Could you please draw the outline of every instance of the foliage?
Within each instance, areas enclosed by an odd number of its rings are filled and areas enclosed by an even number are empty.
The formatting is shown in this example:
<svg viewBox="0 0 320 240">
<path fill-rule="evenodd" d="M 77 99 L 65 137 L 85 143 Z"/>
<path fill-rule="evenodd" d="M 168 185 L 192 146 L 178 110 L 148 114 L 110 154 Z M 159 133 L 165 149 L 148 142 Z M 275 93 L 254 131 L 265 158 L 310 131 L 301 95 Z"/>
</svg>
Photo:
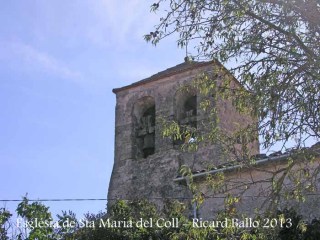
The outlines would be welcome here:
<svg viewBox="0 0 320 240">
<path fill-rule="evenodd" d="M 8 228 L 10 228 L 9 220 L 12 215 L 9 211 L 4 208 L 0 208 L 0 239 L 5 240 L 10 239 L 7 237 L 8 233 Z"/>
<path fill-rule="evenodd" d="M 58 228 L 54 229 L 54 237 L 58 239 L 62 239 L 71 240 L 75 239 L 74 237 L 77 231 L 79 231 L 80 227 L 80 224 L 76 216 L 76 214 L 69 210 L 68 212 L 63 210 L 61 215 L 58 214 L 57 216 L 58 222 Z"/>
<path fill-rule="evenodd" d="M 219 146 L 221 153 L 218 167 L 214 161 L 209 161 L 207 169 L 209 171 L 228 166 L 239 166 L 238 169 L 245 168 L 247 172 L 254 175 L 254 171 L 258 171 L 264 174 L 265 178 L 258 180 L 253 178 L 249 179 L 239 179 L 236 183 L 224 176 L 224 171 L 207 176 L 206 183 L 211 191 L 204 192 L 193 180 L 193 171 L 192 166 L 182 165 L 180 169 L 181 175 L 187 179 L 188 186 L 194 198 L 194 202 L 201 205 L 205 201 L 207 197 L 214 196 L 216 192 L 220 192 L 228 193 L 225 189 L 238 191 L 238 197 L 241 197 L 250 187 L 263 182 L 265 187 L 259 190 L 264 195 L 269 194 L 261 207 L 268 212 L 276 210 L 280 202 L 291 200 L 302 202 L 306 201 L 306 196 L 315 192 L 317 188 L 317 181 L 320 169 L 317 161 L 319 150 L 317 143 L 313 148 L 303 148 L 291 150 L 287 156 L 274 170 L 266 169 L 264 165 L 256 165 L 258 158 L 254 153 L 254 147 L 257 142 L 256 120 L 248 121 L 244 124 L 240 122 L 233 131 L 229 131 L 221 127 L 217 105 L 223 101 L 228 104 L 231 102 L 239 111 L 242 116 L 247 116 L 248 112 L 252 111 L 252 104 L 245 104 L 241 105 L 241 99 L 239 100 L 238 94 L 245 96 L 251 95 L 251 93 L 240 87 L 231 75 L 227 73 L 222 75 L 220 67 L 215 66 L 213 72 L 208 74 L 201 74 L 195 78 L 191 84 L 190 88 L 196 89 L 200 99 L 200 111 L 204 111 L 208 117 L 208 121 L 202 120 L 200 129 L 190 131 L 187 127 L 182 125 L 176 120 L 167 121 L 163 117 L 161 121 L 163 137 L 168 137 L 174 140 L 184 135 L 188 135 L 195 134 L 197 141 L 184 143 L 181 148 L 184 151 L 197 151 L 199 145 L 206 146 L 207 144 Z M 225 84 L 233 86 L 232 90 L 224 85 Z M 219 77 L 224 76 L 224 83 Z"/>
<path fill-rule="evenodd" d="M 287 0 L 209 0 L 160 0 L 151 6 L 152 11 L 161 11 L 162 16 L 155 30 L 144 36 L 146 40 L 156 44 L 164 38 L 174 33 L 178 33 L 178 46 L 183 47 L 194 46 L 197 51 L 193 54 L 196 58 L 209 60 L 217 59 L 223 63 L 232 63 L 231 73 L 236 74 L 237 78 L 250 94 L 243 92 L 235 92 L 238 104 L 243 106 L 250 103 L 251 114 L 259 119 L 259 131 L 263 146 L 268 148 L 278 142 L 296 141 L 296 146 L 302 146 L 307 138 L 314 137 L 319 139 L 320 135 L 320 80 L 320 2 L 315 0 L 303 0 L 299 1 Z"/>
<path fill-rule="evenodd" d="M 218 221 L 223 221 L 227 220 L 229 224 L 223 227 L 219 226 L 215 227 L 194 227 L 192 218 L 187 217 L 188 208 L 186 204 L 175 201 L 167 201 L 164 206 L 163 210 L 159 211 L 154 204 L 144 200 L 127 201 L 119 200 L 112 205 L 108 213 L 88 214 L 82 219 L 77 219 L 74 213 L 70 211 L 63 211 L 62 214 L 57 216 L 59 225 L 54 225 L 51 236 L 45 227 L 35 228 L 35 231 L 29 230 L 26 235 L 18 235 L 10 237 L 1 230 L 1 239 L 6 240 L 26 239 L 75 240 L 98 240 L 102 239 L 123 240 L 135 240 L 142 239 L 165 240 L 169 239 L 173 240 L 188 239 L 200 240 L 205 239 L 245 239 L 253 239 L 302 240 L 314 240 L 319 239 L 320 234 L 319 230 L 320 222 L 317 218 L 309 222 L 305 221 L 292 209 L 285 209 L 267 217 L 275 219 L 280 222 L 281 219 L 290 219 L 290 225 L 286 227 L 278 225 L 273 228 L 253 227 L 237 227 L 230 224 L 233 217 L 241 217 L 233 210 L 233 204 L 238 200 L 230 195 L 226 200 L 226 208 L 233 211 L 223 211 L 214 219 Z M 39 202 L 29 203 L 25 197 L 17 208 L 21 215 L 30 219 L 42 218 L 37 221 L 51 220 L 51 215 L 47 207 Z M 0 213 L 1 227 L 3 227 L 6 222 L 10 228 L 14 228 L 13 224 L 9 224 L 11 215 L 7 210 L 1 209 Z M 158 219 L 164 219 L 171 220 L 172 218 L 177 219 L 178 226 L 164 227 L 160 227 L 155 224 Z M 132 227 L 122 225 L 112 226 L 112 221 L 124 221 L 132 221 Z M 153 221 L 153 226 L 137 224 L 141 219 L 144 221 Z M 66 222 L 70 223 L 74 220 L 75 224 L 70 227 L 61 223 Z M 260 221 L 264 216 L 258 216 L 252 220 Z M 81 225 L 85 222 L 90 224 Z"/>
<path fill-rule="evenodd" d="M 17 212 L 18 216 L 23 218 L 27 222 L 32 223 L 25 226 L 25 233 L 20 233 L 18 237 L 19 239 L 23 237 L 23 235 L 28 235 L 28 237 L 24 236 L 26 240 L 35 240 L 37 239 L 50 240 L 53 232 L 53 227 L 49 225 L 52 221 L 52 217 L 48 207 L 39 202 L 34 202 L 30 204 L 27 198 L 25 196 L 17 208 Z M 42 222 L 40 225 L 40 220 Z"/>
<path fill-rule="evenodd" d="M 214 144 L 220 147 L 225 163 L 231 165 L 240 165 L 248 169 L 257 169 L 267 175 L 266 179 L 260 180 L 269 183 L 269 188 L 262 190 L 270 195 L 264 203 L 270 206 L 261 208 L 266 210 L 265 214 L 275 213 L 280 202 L 292 199 L 301 202 L 305 201 L 307 195 L 315 191 L 319 174 L 319 165 L 315 160 L 319 152 L 319 148 L 304 149 L 306 139 L 320 140 L 320 2 L 315 0 L 211 0 L 159 0 L 151 6 L 151 10 L 162 15 L 158 24 L 153 31 L 145 35 L 145 39 L 156 45 L 169 35 L 176 34 L 178 46 L 186 49 L 186 62 L 196 59 L 212 60 L 214 67 L 210 73 L 201 74 L 194 79 L 191 88 L 196 89 L 201 98 L 200 109 L 206 111 L 211 121 L 202 124 L 205 131 L 192 131 L 173 120 L 163 122 L 163 136 L 175 139 L 188 134 L 194 134 L 198 137 L 196 143 L 189 144 L 182 150 L 197 150 L 199 144 Z M 276 171 L 269 171 L 256 165 L 257 158 L 252 151 L 255 142 L 257 142 L 258 136 L 262 147 L 268 150 L 276 145 L 291 155 Z M 242 115 L 251 117 L 252 121 L 245 125 L 240 125 L 231 133 L 222 128 L 218 114 L 220 100 L 232 103 L 233 107 Z M 197 204 L 205 201 L 204 195 L 193 182 L 193 169 L 182 165 L 182 175 L 188 179 L 189 187 Z M 216 175 L 211 178 L 219 178 L 215 185 L 213 179 L 207 178 L 207 185 L 213 189 L 229 186 L 226 177 Z M 233 185 L 233 189 L 243 189 L 242 194 L 252 185 L 259 183 L 252 179 L 252 182 L 239 182 Z M 207 169 L 211 170 L 219 167 L 214 165 Z M 228 71 L 220 62 L 230 67 Z M 191 45 L 195 50 L 189 53 Z M 289 144 L 292 148 L 288 149 Z"/>
</svg>

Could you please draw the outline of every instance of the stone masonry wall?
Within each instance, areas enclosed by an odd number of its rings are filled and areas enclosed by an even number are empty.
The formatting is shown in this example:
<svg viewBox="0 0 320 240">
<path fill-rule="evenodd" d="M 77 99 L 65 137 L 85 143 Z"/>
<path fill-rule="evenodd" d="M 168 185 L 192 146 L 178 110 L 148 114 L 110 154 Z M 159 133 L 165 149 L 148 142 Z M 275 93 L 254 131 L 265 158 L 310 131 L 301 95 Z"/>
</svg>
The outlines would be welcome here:
<svg viewBox="0 0 320 240">
<path fill-rule="evenodd" d="M 186 164 L 196 170 L 205 169 L 207 165 L 219 162 L 220 157 L 218 146 L 200 147 L 197 153 L 187 153 L 175 148 L 171 140 L 162 138 L 160 129 L 156 123 L 155 130 L 155 153 L 144 158 L 137 157 L 135 142 L 135 120 L 133 109 L 135 103 L 144 98 L 153 99 L 155 104 L 155 116 L 157 124 L 159 117 L 167 117 L 175 115 L 174 102 L 174 98 L 177 91 L 183 86 L 191 82 L 196 75 L 204 71 L 212 71 L 213 65 L 205 65 L 198 68 L 194 68 L 136 86 L 129 87 L 119 91 L 116 94 L 115 156 L 113 169 L 109 187 L 108 198 L 109 199 L 108 205 L 112 204 L 112 199 L 126 199 L 147 198 L 161 206 L 163 202 L 162 198 L 179 198 L 190 197 L 190 193 L 185 185 L 177 184 L 173 180 L 178 174 L 179 169 L 181 165 Z M 219 113 L 221 123 L 222 121 L 225 127 L 230 126 L 237 122 L 242 124 L 249 120 L 237 113 L 228 102 L 221 104 Z M 199 110 L 197 116 L 198 119 L 203 118 Z M 258 152 L 258 146 L 255 151 Z"/>
</svg>

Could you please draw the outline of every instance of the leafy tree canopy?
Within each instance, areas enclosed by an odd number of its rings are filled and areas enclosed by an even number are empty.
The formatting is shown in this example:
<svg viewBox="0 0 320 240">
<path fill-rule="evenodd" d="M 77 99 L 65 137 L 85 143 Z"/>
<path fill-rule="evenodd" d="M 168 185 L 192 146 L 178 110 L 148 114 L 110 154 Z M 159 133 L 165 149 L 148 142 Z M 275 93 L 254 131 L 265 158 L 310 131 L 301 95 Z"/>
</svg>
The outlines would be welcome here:
<svg viewBox="0 0 320 240">
<path fill-rule="evenodd" d="M 290 219 L 290 227 L 278 227 L 267 229 L 261 227 L 255 228 L 248 228 L 228 226 L 224 228 L 212 228 L 208 227 L 202 228 L 193 227 L 192 220 L 185 217 L 185 205 L 178 202 L 168 202 L 163 211 L 156 211 L 155 205 L 145 200 L 138 200 L 128 202 L 121 200 L 115 203 L 111 208 L 109 213 L 90 214 L 86 214 L 85 221 L 94 221 L 96 227 L 80 227 L 78 223 L 71 227 L 51 228 L 41 227 L 16 229 L 17 227 L 10 219 L 12 214 L 2 207 L 0 210 L 0 239 L 9 240 L 26 240 L 39 239 L 54 240 L 58 239 L 65 240 L 95 240 L 106 239 L 121 240 L 126 239 L 130 240 L 151 239 L 170 239 L 174 240 L 185 239 L 193 239 L 197 240 L 208 239 L 299 239 L 319 239 L 319 230 L 320 222 L 317 218 L 307 223 L 292 209 L 277 212 L 273 217 L 278 220 L 285 218 Z M 49 208 L 39 202 L 30 203 L 26 197 L 20 203 L 17 209 L 17 213 L 29 221 L 33 219 L 38 219 L 38 221 L 48 221 L 52 220 Z M 143 225 L 137 225 L 137 221 L 141 219 L 149 221 L 151 217 L 155 221 L 160 218 L 169 219 L 173 218 L 178 219 L 179 227 L 147 227 Z M 99 226 L 102 221 L 107 225 L 108 218 L 111 221 L 133 221 L 132 227 L 127 227 L 121 226 L 117 227 Z M 58 221 L 78 221 L 74 213 L 70 211 L 63 211 L 62 215 L 58 215 Z M 224 220 L 233 216 L 223 213 L 219 219 Z"/>
<path fill-rule="evenodd" d="M 145 36 L 146 40 L 156 44 L 164 38 L 174 33 L 178 34 L 178 46 L 182 47 L 195 46 L 192 58 L 208 60 L 217 59 L 224 64 L 229 63 L 234 67 L 229 69 L 237 78 L 250 94 L 240 94 L 237 100 L 244 104 L 251 103 L 251 114 L 259 119 L 259 131 L 263 146 L 267 148 L 280 141 L 284 143 L 294 139 L 297 147 L 301 147 L 307 138 L 319 139 L 320 133 L 320 0 L 314 0 L 160 0 L 151 6 L 151 11 L 159 11 L 162 16 L 159 23 L 154 30 Z"/>
</svg>

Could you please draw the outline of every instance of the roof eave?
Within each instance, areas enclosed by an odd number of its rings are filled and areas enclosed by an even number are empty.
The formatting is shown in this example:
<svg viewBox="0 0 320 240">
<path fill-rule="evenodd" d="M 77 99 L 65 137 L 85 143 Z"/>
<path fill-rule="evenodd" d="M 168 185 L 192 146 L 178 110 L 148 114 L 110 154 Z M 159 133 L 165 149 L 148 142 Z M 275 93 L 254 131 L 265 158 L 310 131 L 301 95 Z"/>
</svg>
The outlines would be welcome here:
<svg viewBox="0 0 320 240">
<path fill-rule="evenodd" d="M 161 74 L 158 76 L 155 75 L 144 79 L 126 86 L 119 88 L 115 88 L 111 91 L 116 94 L 121 91 L 136 87 L 149 83 L 165 78 L 173 76 L 188 71 L 201 67 L 202 67 L 213 64 L 214 63 L 218 63 L 221 65 L 217 60 L 211 60 L 213 61 L 203 62 L 199 62 L 198 64 L 190 65 L 190 67 L 178 70 L 177 71 L 165 74 Z"/>
</svg>

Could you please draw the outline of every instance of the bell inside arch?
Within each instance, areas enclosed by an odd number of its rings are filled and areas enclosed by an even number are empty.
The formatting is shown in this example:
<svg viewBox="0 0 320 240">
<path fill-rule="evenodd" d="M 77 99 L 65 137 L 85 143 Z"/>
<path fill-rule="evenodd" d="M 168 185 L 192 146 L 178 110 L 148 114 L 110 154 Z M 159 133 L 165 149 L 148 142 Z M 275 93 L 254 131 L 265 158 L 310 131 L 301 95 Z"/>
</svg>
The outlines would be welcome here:
<svg viewBox="0 0 320 240">
<path fill-rule="evenodd" d="M 137 121 L 136 130 L 136 135 L 139 140 L 137 141 L 138 143 L 138 148 L 139 156 L 145 158 L 155 153 L 155 106 L 153 105 L 146 109 Z"/>
</svg>

